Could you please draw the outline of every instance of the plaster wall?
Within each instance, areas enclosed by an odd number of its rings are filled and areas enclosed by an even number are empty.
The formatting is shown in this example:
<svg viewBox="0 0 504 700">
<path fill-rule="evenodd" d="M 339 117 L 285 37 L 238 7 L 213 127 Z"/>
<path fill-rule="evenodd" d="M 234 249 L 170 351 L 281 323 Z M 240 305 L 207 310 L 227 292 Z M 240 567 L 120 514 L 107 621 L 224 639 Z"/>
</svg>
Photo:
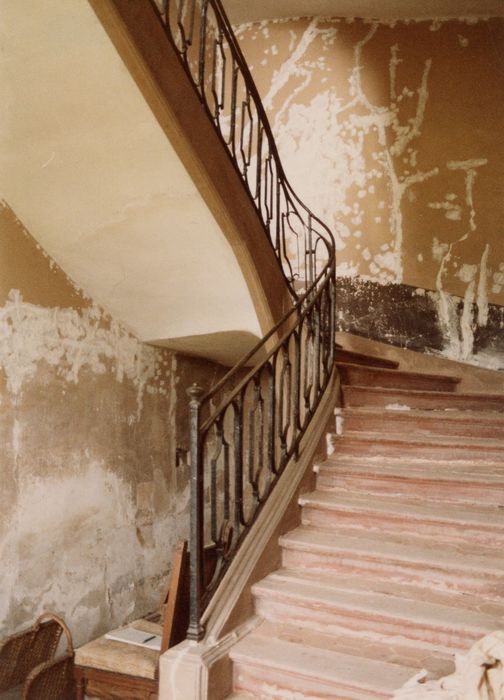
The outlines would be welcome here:
<svg viewBox="0 0 504 700">
<path fill-rule="evenodd" d="M 504 135 L 502 109 L 504 97 L 504 20 L 500 18 L 416 21 L 336 19 L 313 17 L 239 25 L 238 36 L 268 110 L 288 177 L 300 197 L 336 232 L 338 275 L 352 291 L 340 305 L 340 324 L 343 329 L 374 335 L 379 340 L 407 344 L 403 337 L 398 338 L 393 321 L 395 302 L 372 304 L 370 294 L 385 296 L 387 287 L 406 299 L 413 309 L 425 306 L 427 300 L 432 336 L 417 341 L 417 349 L 433 350 L 452 358 L 499 368 L 504 363 L 498 339 L 504 320 L 501 309 L 504 299 Z M 368 303 L 372 316 L 382 315 L 379 333 L 374 323 L 363 328 L 352 307 L 352 296 L 360 309 Z"/>
<path fill-rule="evenodd" d="M 189 468 L 184 462 L 176 466 L 175 449 L 187 446 L 186 387 L 196 380 L 206 389 L 223 374 L 223 367 L 142 343 L 73 286 L 58 266 L 44 253 L 4 201 L 0 209 L 0 529 L 0 638 L 23 627 L 43 610 L 52 610 L 68 620 L 77 645 L 127 620 L 156 609 L 177 538 L 188 536 Z"/>
<path fill-rule="evenodd" d="M 262 334 L 252 297 L 234 252 L 215 217 L 206 204 L 87 0 L 40 0 L 28 11 L 16 0 L 4 0 L 0 20 L 0 99 L 3 107 L 0 122 L 0 191 L 42 246 L 77 284 L 145 342 L 215 333 L 241 332 L 252 346 Z"/>
</svg>

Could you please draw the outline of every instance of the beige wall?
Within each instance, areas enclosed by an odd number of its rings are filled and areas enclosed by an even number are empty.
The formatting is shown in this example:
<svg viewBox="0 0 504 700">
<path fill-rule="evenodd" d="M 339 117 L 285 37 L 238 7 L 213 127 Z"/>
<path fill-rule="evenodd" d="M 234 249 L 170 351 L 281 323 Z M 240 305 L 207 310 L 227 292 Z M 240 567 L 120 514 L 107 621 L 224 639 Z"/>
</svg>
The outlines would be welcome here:
<svg viewBox="0 0 504 700">
<path fill-rule="evenodd" d="M 446 341 L 446 353 L 459 360 L 471 355 L 475 327 L 487 325 L 489 303 L 504 304 L 504 19 L 384 22 L 358 20 L 310 18 L 243 25 L 237 29 L 241 43 L 268 110 L 286 171 L 300 197 L 332 227 L 338 238 L 338 273 L 384 284 L 401 283 L 431 292 Z M 465 301 L 462 313 L 455 312 L 453 294 Z"/>
<path fill-rule="evenodd" d="M 69 622 L 77 643 L 156 607 L 177 537 L 188 535 L 189 474 L 187 465 L 175 466 L 175 447 L 188 447 L 185 418 L 185 388 L 195 379 L 208 388 L 224 371 L 221 366 L 176 355 L 169 351 L 143 344 L 72 286 L 60 269 L 47 257 L 4 202 L 0 210 L 0 522 L 0 637 L 25 625 L 44 609 L 58 612 Z"/>
</svg>

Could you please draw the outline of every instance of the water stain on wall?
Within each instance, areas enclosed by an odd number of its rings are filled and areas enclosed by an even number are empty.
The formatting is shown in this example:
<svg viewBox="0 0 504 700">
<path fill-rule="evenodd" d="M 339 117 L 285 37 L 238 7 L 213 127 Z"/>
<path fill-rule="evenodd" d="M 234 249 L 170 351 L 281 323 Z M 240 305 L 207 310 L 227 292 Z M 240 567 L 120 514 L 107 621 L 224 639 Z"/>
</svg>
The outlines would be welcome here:
<svg viewBox="0 0 504 700">
<path fill-rule="evenodd" d="M 288 177 L 301 198 L 336 232 L 338 275 L 387 286 L 404 284 L 427 291 L 436 308 L 434 321 L 443 340 L 440 351 L 453 359 L 471 361 L 476 351 L 475 340 L 489 324 L 489 304 L 503 304 L 504 237 L 504 147 L 502 105 L 504 97 L 504 20 L 378 21 L 315 17 L 250 24 L 237 27 L 240 40 L 266 105 Z M 383 316 L 384 333 L 392 339 L 394 330 Z M 354 318 L 351 306 L 340 310 Z"/>
</svg>

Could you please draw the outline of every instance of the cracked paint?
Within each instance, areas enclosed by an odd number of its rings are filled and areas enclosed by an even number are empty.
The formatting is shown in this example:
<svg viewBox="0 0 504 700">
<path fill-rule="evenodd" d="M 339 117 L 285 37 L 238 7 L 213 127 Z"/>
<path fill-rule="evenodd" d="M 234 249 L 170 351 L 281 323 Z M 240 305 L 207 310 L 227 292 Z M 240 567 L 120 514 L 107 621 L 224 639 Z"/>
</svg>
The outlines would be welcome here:
<svg viewBox="0 0 504 700">
<path fill-rule="evenodd" d="M 444 339 L 440 352 L 456 360 L 483 361 L 482 349 L 478 344 L 483 332 L 496 336 L 497 328 L 491 325 L 499 313 L 488 314 L 489 304 L 502 305 L 504 244 L 501 234 L 504 217 L 502 115 L 500 106 L 504 97 L 504 84 L 497 78 L 503 70 L 496 47 L 504 44 L 504 20 L 497 18 L 420 21 L 380 21 L 315 17 L 269 22 L 269 37 L 263 35 L 265 23 L 239 26 L 240 39 L 267 107 L 286 173 L 299 197 L 332 228 L 336 238 L 338 275 L 384 285 L 406 285 L 422 289 L 436 305 L 436 322 Z M 259 67 L 255 56 L 259 51 L 265 63 Z M 476 266 L 476 274 L 467 276 L 467 270 Z M 276 52 L 263 53 L 273 45 Z M 393 341 L 391 328 L 386 338 Z M 341 311 L 352 315 L 352 308 Z"/>
</svg>

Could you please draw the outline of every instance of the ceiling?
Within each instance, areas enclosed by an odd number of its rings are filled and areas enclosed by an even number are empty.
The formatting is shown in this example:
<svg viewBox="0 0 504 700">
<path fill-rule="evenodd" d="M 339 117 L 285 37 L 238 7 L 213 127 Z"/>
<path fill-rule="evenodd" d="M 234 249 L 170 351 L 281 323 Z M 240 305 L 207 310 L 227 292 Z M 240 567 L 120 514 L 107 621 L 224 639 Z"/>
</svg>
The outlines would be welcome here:
<svg viewBox="0 0 504 700">
<path fill-rule="evenodd" d="M 9 30 L 3 32 L 0 59 L 0 193 L 41 246 L 83 291 L 146 342 L 177 338 L 187 339 L 176 347 L 201 354 L 232 363 L 228 333 L 238 333 L 249 350 L 262 335 L 249 291 L 230 245 L 191 180 L 88 3 L 83 0 L 37 0 L 27 13 L 25 4 L 16 0 L 2 0 L 2 21 Z M 206 334 L 211 334 L 212 343 L 195 342 Z"/>
<path fill-rule="evenodd" d="M 276 19 L 303 16 L 359 17 L 383 19 L 402 18 L 424 18 L 504 16 L 504 0 L 379 0 L 308 0 L 247 0 L 223 0 L 224 6 L 232 22 L 236 24 L 267 19 Z"/>
</svg>

